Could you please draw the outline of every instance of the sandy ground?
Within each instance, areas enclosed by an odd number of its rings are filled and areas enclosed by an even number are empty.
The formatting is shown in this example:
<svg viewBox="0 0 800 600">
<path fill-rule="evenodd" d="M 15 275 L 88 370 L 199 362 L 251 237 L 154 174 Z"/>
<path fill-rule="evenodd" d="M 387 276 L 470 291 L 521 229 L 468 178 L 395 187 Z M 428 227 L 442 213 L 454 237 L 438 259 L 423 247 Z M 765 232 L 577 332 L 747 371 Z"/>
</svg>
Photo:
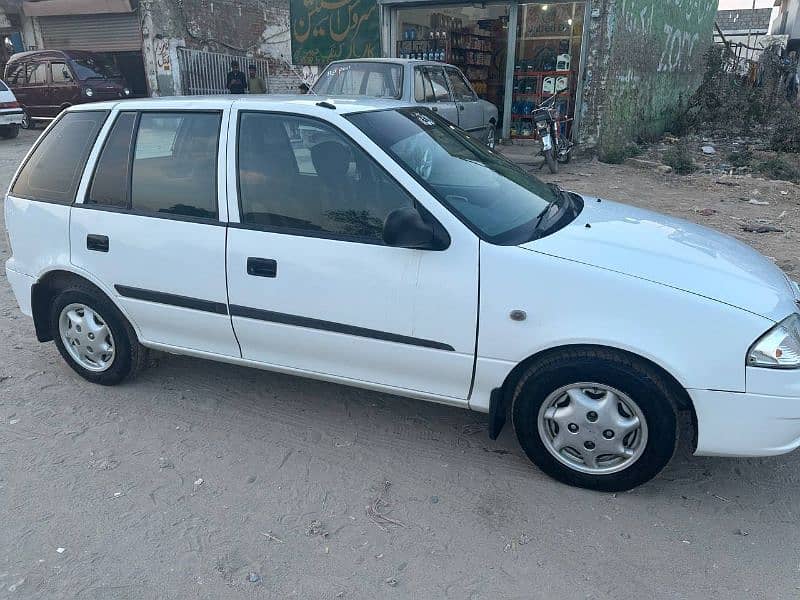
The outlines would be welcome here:
<svg viewBox="0 0 800 600">
<path fill-rule="evenodd" d="M 166 357 L 135 381 L 111 389 L 91 386 L 65 367 L 52 344 L 37 344 L 31 321 L 19 314 L 6 280 L 0 282 L 0 598 L 77 598 L 95 600 L 178 598 L 370 599 L 379 598 L 527 599 L 536 598 L 797 598 L 800 594 L 800 502 L 800 455 L 758 460 L 692 458 L 684 446 L 663 474 L 646 486 L 618 496 L 568 488 L 545 477 L 525 459 L 509 427 L 497 442 L 488 441 L 482 416 L 454 409 L 333 385 L 180 357 Z M 734 188 L 714 184 L 712 177 L 670 178 L 630 168 L 577 161 L 557 178 L 565 187 L 652 207 L 719 228 L 746 240 L 800 275 L 798 240 L 798 188 L 749 182 Z M 25 131 L 18 142 L 0 142 L 0 187 L 4 187 L 33 135 Z M 737 225 L 742 219 L 780 221 L 786 233 L 746 234 Z M 378 511 L 397 522 L 380 529 L 366 513 L 378 497 Z M 750 205 L 752 185 L 770 205 Z M 0 235 L 0 260 L 8 255 L 5 237 Z M 717 209 L 707 218 L 694 210 Z"/>
</svg>

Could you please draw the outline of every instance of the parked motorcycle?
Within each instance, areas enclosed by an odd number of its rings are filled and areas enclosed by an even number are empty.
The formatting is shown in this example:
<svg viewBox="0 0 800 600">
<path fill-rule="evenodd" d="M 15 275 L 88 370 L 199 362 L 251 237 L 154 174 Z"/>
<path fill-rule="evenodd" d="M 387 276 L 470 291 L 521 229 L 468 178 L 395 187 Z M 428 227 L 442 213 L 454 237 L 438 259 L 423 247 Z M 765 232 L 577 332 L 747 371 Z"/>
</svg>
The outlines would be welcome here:
<svg viewBox="0 0 800 600">
<path fill-rule="evenodd" d="M 560 128 L 562 121 L 558 121 L 558 111 L 555 106 L 556 95 L 553 95 L 533 111 L 533 117 L 536 125 L 538 136 L 542 144 L 542 154 L 548 167 L 553 174 L 558 173 L 558 163 L 565 164 L 569 162 L 574 143 L 565 136 L 561 135 Z"/>
</svg>

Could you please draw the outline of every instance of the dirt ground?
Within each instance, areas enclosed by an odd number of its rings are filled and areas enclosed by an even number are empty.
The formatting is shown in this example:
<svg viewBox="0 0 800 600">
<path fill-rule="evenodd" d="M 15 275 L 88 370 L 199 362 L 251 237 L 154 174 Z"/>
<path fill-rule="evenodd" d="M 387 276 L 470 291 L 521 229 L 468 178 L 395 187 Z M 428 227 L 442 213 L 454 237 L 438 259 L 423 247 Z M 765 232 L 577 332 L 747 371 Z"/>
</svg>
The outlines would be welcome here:
<svg viewBox="0 0 800 600">
<path fill-rule="evenodd" d="M 113 388 L 96 387 L 78 378 L 61 360 L 53 344 L 37 344 L 31 322 L 19 313 L 6 280 L 0 279 L 0 598 L 77 598 L 95 600 L 206 598 L 341 599 L 410 598 L 494 599 L 651 598 L 796 598 L 800 596 L 800 455 L 746 460 L 692 458 L 684 443 L 670 466 L 654 482 L 625 494 L 600 494 L 566 487 L 545 477 L 527 461 L 508 426 L 496 443 L 488 440 L 482 415 L 360 390 L 170 355 L 135 381 Z M 712 226 L 743 239 L 800 277 L 800 193 L 797 186 L 743 180 L 733 187 L 715 183 L 716 176 L 666 177 L 647 170 L 578 161 L 556 178 L 567 188 L 653 208 Z M 33 134 L 24 131 L 19 141 L 0 143 L 0 187 L 4 188 Z M 744 233 L 740 223 L 780 224 L 781 233 Z M 391 519 L 379 526 L 368 514 L 373 509 Z M 0 236 L 0 260 L 9 255 L 5 236 Z"/>
</svg>

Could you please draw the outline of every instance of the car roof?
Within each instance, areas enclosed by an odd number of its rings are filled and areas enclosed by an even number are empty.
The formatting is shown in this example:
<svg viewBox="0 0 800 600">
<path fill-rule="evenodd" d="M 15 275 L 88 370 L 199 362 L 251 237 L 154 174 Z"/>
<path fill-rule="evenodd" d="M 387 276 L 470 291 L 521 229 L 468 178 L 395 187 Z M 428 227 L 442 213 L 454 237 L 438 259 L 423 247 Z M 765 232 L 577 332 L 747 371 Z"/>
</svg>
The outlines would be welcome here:
<svg viewBox="0 0 800 600">
<path fill-rule="evenodd" d="M 446 66 L 458 68 L 457 66 L 439 61 L 435 61 L 403 58 L 363 58 L 359 59 L 348 59 L 333 61 L 328 65 L 347 63 L 360 62 L 385 63 L 391 64 L 410 65 L 421 65 Z"/>
<path fill-rule="evenodd" d="M 304 95 L 228 95 L 192 96 L 181 96 L 96 102 L 72 106 L 69 111 L 100 110 L 112 110 L 116 108 L 134 110 L 151 110 L 155 109 L 174 110 L 219 110 L 235 105 L 241 109 L 290 111 L 294 108 L 315 111 L 324 110 L 333 112 L 334 109 L 319 105 L 323 102 L 334 106 L 337 114 L 347 114 L 409 106 L 408 102 L 392 99 L 361 97 L 338 97 L 308 94 Z"/>
</svg>

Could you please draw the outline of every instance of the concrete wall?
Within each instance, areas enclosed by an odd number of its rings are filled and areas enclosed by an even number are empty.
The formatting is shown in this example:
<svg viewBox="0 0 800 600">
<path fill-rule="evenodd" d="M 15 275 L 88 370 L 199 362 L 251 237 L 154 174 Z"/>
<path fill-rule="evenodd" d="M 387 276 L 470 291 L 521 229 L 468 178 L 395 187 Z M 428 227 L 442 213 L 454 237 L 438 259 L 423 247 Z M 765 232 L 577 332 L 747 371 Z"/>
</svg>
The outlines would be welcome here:
<svg viewBox="0 0 800 600">
<path fill-rule="evenodd" d="M 632 139 L 654 137 L 669 127 L 680 106 L 695 90 L 703 75 L 705 51 L 712 42 L 712 30 L 718 2 L 714 0 L 592 0 L 588 25 L 590 39 L 586 65 L 585 83 L 579 139 L 584 148 L 595 148 L 602 158 L 614 159 Z"/>
<path fill-rule="evenodd" d="M 149 83 L 154 95 L 171 95 L 181 93 L 176 48 L 182 46 L 197 49 L 266 59 L 270 60 L 271 92 L 296 91 L 303 69 L 292 65 L 289 28 L 289 0 L 183 0 L 172 2 L 157 0 L 142 0 L 140 7 L 142 13 L 145 64 Z"/>
</svg>

